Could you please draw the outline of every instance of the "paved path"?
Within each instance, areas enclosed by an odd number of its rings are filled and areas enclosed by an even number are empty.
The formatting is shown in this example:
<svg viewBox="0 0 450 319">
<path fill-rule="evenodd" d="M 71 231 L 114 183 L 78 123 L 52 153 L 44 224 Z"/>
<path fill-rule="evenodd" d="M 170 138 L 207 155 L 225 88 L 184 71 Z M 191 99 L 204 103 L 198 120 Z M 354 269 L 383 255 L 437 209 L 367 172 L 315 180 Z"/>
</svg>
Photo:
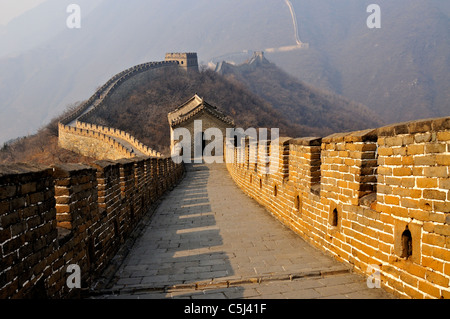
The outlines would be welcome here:
<svg viewBox="0 0 450 319">
<path fill-rule="evenodd" d="M 349 268 L 313 247 L 291 231 L 283 226 L 262 207 L 248 197 L 234 184 L 224 165 L 189 165 L 186 177 L 162 202 L 118 270 L 107 291 L 94 298 L 209 298 L 265 298 L 269 299 L 282 298 L 296 299 L 313 298 L 393 298 L 381 289 L 368 289 L 364 278 L 350 272 Z"/>
</svg>

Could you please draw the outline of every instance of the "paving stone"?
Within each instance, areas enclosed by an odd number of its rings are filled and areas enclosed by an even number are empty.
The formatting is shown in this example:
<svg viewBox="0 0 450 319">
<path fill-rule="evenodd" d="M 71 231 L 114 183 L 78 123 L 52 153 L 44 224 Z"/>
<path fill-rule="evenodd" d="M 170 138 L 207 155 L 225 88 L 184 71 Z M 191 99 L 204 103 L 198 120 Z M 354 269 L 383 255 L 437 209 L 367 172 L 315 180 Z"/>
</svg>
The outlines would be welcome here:
<svg viewBox="0 0 450 319">
<path fill-rule="evenodd" d="M 354 274 L 335 275 L 321 278 L 319 272 L 336 269 L 343 269 L 343 265 L 309 244 L 280 223 L 263 208 L 243 193 L 234 183 L 224 165 L 196 165 L 203 170 L 193 170 L 189 168 L 185 178 L 162 202 L 116 274 L 117 280 L 111 284 L 115 290 L 137 288 L 137 294 L 129 292 L 126 298 L 204 298 L 208 299 L 223 298 L 237 299 L 246 298 L 287 298 L 291 299 L 314 298 L 356 298 L 360 296 L 367 298 L 387 298 L 392 297 L 380 289 L 368 289 L 362 276 Z M 214 282 L 242 280 L 246 283 L 202 291 L 184 289 L 167 293 L 141 293 L 139 288 L 170 286 L 182 284 L 192 284 L 214 278 Z M 301 279 L 254 283 L 250 279 L 257 280 L 259 276 L 271 276 L 276 277 L 282 275 L 288 279 L 290 274 L 309 273 L 317 276 Z M 116 298 L 121 296 L 104 295 L 98 298 Z"/>
<path fill-rule="evenodd" d="M 140 284 L 142 280 L 142 277 L 137 278 L 133 278 L 123 277 L 125 278 L 120 278 L 117 283 L 119 285 L 124 285 L 126 286 Z"/>
<path fill-rule="evenodd" d="M 227 299 L 225 295 L 222 293 L 196 293 L 191 296 L 192 299 Z"/>
<path fill-rule="evenodd" d="M 282 292 L 282 296 L 287 299 L 314 299 L 319 298 L 321 297 L 320 293 L 313 289 L 301 289 L 303 290 L 298 290 L 286 292 Z"/>
</svg>

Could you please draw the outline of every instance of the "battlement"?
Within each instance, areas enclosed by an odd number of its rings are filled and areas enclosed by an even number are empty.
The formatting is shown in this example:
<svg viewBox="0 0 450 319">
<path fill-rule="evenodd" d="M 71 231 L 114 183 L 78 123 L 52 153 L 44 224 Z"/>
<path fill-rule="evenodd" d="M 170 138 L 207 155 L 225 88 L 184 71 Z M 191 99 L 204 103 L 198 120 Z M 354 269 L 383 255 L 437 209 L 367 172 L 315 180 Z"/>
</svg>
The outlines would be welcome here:
<svg viewBox="0 0 450 319">
<path fill-rule="evenodd" d="M 334 134 L 324 138 L 282 138 L 275 144 L 259 143 L 256 161 L 252 156 L 248 146 L 244 149 L 234 149 L 234 163 L 227 163 L 228 170 L 238 186 L 247 194 L 269 210 L 278 219 L 306 240 L 340 260 L 353 266 L 355 270 L 368 276 L 372 275 L 374 265 L 380 269 L 382 285 L 389 291 L 402 297 L 417 298 L 450 298 L 450 117 L 402 123 L 371 130 Z M 265 169 L 272 163 L 278 163 L 278 169 L 269 175 Z M 278 152 L 272 152 L 274 147 L 278 148 Z"/>
<path fill-rule="evenodd" d="M 187 70 L 191 70 L 198 71 L 198 60 L 197 53 L 166 53 L 165 61 L 175 61 L 183 68 Z"/>
<path fill-rule="evenodd" d="M 185 167 L 176 164 L 169 158 L 137 158 L 115 161 L 99 161 L 90 166 L 74 164 L 63 164 L 47 167 L 28 164 L 0 165 L 0 299 L 15 298 L 56 298 L 75 297 L 74 293 L 80 293 L 79 289 L 72 290 L 66 285 L 68 265 L 79 265 L 81 272 L 82 288 L 90 287 L 105 269 L 139 222 L 164 193 L 176 185 L 183 175 Z"/>
<path fill-rule="evenodd" d="M 64 119 L 59 124 L 59 137 L 58 142 L 60 147 L 70 150 L 82 155 L 102 160 L 107 159 L 114 160 L 122 158 L 132 158 L 136 156 L 135 149 L 143 156 L 161 156 L 161 154 L 145 145 L 140 142 L 128 133 L 112 128 L 90 124 L 85 122 L 88 117 L 100 107 L 104 104 L 106 99 L 110 97 L 120 86 L 124 82 L 140 73 L 164 67 L 176 66 L 175 61 L 165 61 L 161 62 L 151 62 L 138 65 L 130 68 L 119 73 L 113 77 L 99 89 L 95 93 L 90 99 L 74 112 Z M 130 144 L 126 147 L 124 144 Z"/>
<path fill-rule="evenodd" d="M 140 155 L 149 156 L 162 156 L 159 152 L 153 150 L 139 141 L 128 133 L 112 128 L 86 123 L 89 116 L 105 103 L 105 102 L 121 85 L 129 79 L 141 73 L 165 67 L 179 66 L 187 70 L 194 70 L 198 71 L 197 53 L 166 53 L 166 61 L 158 62 L 150 62 L 137 65 L 121 72 L 116 75 L 95 92 L 87 102 L 82 105 L 74 112 L 61 121 L 59 127 L 59 146 L 83 155 L 99 159 L 109 159 L 114 160 L 122 158 L 132 158 L 137 155 L 135 151 Z"/>
<path fill-rule="evenodd" d="M 172 59 L 197 59 L 197 53 L 166 53 L 165 59 L 167 60 L 165 61 L 169 61 Z"/>
<path fill-rule="evenodd" d="M 329 253 L 337 259 L 353 266 L 356 271 L 370 275 L 374 265 L 379 268 L 382 284 L 387 290 L 402 297 L 423 298 L 450 298 L 450 117 L 403 123 L 362 131 L 335 134 L 325 137 L 281 138 L 272 146 L 268 141 L 260 142 L 255 153 L 248 148 L 234 150 L 234 162 L 227 164 L 228 171 L 236 183 L 246 194 L 255 199 L 283 223 L 312 244 Z M 121 72 L 106 83 L 78 110 L 59 123 L 59 142 L 61 146 L 86 155 L 103 159 L 89 166 L 70 164 L 47 167 L 28 164 L 0 165 L 0 298 L 48 297 L 57 298 L 71 296 L 65 281 L 67 265 L 80 265 L 83 276 L 83 288 L 91 285 L 93 279 L 100 274 L 150 206 L 181 179 L 185 168 L 145 146 L 128 133 L 82 121 L 125 81 L 136 74 L 155 68 L 180 65 L 185 68 L 198 68 L 197 55 L 193 53 L 167 53 L 165 62 L 143 64 Z M 128 143 L 143 153 L 157 158 L 138 157 L 122 144 Z M 271 164 L 276 164 L 276 171 L 267 173 Z"/>
</svg>

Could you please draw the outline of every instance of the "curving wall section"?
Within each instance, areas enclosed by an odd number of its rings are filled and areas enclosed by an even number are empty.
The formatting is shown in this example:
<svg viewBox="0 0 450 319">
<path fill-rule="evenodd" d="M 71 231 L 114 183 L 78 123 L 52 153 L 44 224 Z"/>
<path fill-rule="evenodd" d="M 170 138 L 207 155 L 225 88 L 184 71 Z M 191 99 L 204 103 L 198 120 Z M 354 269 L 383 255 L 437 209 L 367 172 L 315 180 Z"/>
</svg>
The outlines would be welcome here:
<svg viewBox="0 0 450 319">
<path fill-rule="evenodd" d="M 94 95 L 74 112 L 59 122 L 59 146 L 86 156 L 93 157 L 99 159 L 116 159 L 124 157 L 129 158 L 140 156 L 150 156 L 161 157 L 160 153 L 150 148 L 139 141 L 128 133 L 117 129 L 91 124 L 85 122 L 86 118 L 99 107 L 103 105 L 108 98 L 114 93 L 119 86 L 129 79 L 139 74 L 147 71 L 170 66 L 178 66 L 178 61 L 165 61 L 161 62 L 151 62 L 138 65 L 123 71 L 116 75 L 96 91 Z"/>
<path fill-rule="evenodd" d="M 111 136 L 96 131 L 69 126 L 59 123 L 59 146 L 83 155 L 101 160 L 115 160 L 123 158 L 131 158 L 137 156 L 134 154 L 120 142 Z"/>
<path fill-rule="evenodd" d="M 117 139 L 125 141 L 132 145 L 135 149 L 148 156 L 159 157 L 162 155 L 160 153 L 150 148 L 142 143 L 137 139 L 130 134 L 121 130 L 114 128 L 107 127 L 99 125 L 93 124 L 77 121 L 77 128 L 82 130 L 86 130 L 92 132 L 97 132 L 106 136 L 110 136 Z M 132 156 L 132 154 L 128 154 L 126 155 Z M 130 151 L 125 148 L 128 152 Z"/>
</svg>

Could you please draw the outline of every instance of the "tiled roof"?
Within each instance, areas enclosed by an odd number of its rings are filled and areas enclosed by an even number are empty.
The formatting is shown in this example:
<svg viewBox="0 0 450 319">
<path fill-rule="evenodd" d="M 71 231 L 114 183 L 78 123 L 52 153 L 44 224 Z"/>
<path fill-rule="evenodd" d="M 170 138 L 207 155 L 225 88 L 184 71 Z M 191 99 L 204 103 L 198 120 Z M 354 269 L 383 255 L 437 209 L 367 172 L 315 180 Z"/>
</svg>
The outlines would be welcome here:
<svg viewBox="0 0 450 319">
<path fill-rule="evenodd" d="M 202 111 L 205 111 L 222 121 L 229 125 L 234 126 L 234 121 L 229 117 L 215 107 L 204 101 L 204 99 L 195 94 L 194 96 L 175 110 L 168 114 L 168 119 L 171 126 L 176 126 L 186 121 Z"/>
</svg>

